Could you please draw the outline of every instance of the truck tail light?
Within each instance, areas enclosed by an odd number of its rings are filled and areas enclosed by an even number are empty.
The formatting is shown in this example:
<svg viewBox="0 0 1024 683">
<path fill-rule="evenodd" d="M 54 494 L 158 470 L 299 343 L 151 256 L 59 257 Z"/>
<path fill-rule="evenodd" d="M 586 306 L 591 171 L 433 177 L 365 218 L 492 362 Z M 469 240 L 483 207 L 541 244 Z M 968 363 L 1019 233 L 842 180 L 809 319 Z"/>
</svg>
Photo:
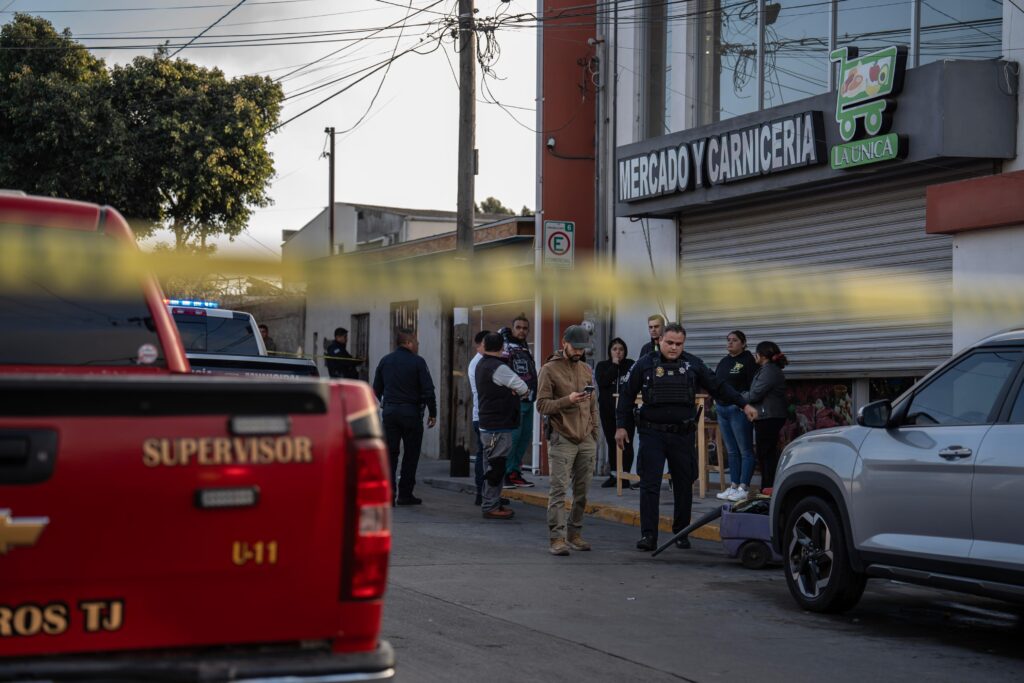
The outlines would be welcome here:
<svg viewBox="0 0 1024 683">
<path fill-rule="evenodd" d="M 355 541 L 348 571 L 348 596 L 355 599 L 376 599 L 381 597 L 385 590 L 391 544 L 391 518 L 392 498 L 389 461 L 383 441 L 378 438 L 364 438 L 355 440 L 356 479 L 355 484 Z"/>
</svg>

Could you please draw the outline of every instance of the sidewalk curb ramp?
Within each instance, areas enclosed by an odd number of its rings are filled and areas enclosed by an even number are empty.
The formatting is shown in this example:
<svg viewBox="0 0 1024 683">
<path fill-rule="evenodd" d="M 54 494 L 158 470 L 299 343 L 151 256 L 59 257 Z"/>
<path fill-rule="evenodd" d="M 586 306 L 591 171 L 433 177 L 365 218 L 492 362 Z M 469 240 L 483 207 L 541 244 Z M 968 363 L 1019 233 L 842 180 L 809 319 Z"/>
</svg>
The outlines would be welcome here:
<svg viewBox="0 0 1024 683">
<path fill-rule="evenodd" d="M 586 514 L 595 518 L 640 528 L 639 512 L 629 508 L 598 503 L 588 503 L 585 509 Z M 548 496 L 544 493 L 521 489 L 503 489 L 502 495 L 512 500 L 516 500 L 529 505 L 546 508 L 548 504 Z M 435 488 L 475 495 L 475 484 L 458 481 L 441 477 L 425 477 L 422 482 Z M 719 522 L 712 522 L 694 531 L 689 537 L 720 542 L 721 540 Z M 672 520 L 670 516 L 660 515 L 659 531 L 671 534 Z M 569 508 L 570 504 L 567 499 L 565 506 Z"/>
</svg>

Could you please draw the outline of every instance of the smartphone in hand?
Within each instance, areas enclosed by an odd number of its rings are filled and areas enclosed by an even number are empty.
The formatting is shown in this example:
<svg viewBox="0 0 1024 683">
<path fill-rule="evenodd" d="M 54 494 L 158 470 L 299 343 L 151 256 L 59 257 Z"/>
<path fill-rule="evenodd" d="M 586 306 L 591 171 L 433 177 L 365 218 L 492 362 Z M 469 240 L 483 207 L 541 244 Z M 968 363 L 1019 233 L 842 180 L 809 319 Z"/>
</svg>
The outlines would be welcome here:
<svg viewBox="0 0 1024 683">
<path fill-rule="evenodd" d="M 583 389 L 584 392 L 588 394 L 592 394 L 595 390 L 595 386 L 587 384 Z"/>
</svg>

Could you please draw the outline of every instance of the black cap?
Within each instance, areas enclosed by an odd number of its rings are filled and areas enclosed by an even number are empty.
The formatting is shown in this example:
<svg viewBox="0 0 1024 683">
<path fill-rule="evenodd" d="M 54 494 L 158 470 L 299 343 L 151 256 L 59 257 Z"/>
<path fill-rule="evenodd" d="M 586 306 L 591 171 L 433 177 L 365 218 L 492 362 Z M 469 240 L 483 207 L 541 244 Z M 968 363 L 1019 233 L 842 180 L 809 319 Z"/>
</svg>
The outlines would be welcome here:
<svg viewBox="0 0 1024 683">
<path fill-rule="evenodd" d="M 564 340 L 572 345 L 576 349 L 592 349 L 589 332 L 580 325 L 572 325 L 567 327 L 563 336 Z"/>
</svg>

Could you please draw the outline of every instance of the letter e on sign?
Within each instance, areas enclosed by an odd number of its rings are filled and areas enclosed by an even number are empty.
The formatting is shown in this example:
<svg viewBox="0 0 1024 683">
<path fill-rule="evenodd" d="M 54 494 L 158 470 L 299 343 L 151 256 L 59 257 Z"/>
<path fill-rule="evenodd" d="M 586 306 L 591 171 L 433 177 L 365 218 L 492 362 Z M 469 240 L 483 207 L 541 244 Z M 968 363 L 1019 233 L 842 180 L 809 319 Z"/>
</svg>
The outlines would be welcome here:
<svg viewBox="0 0 1024 683">
<path fill-rule="evenodd" d="M 575 227 L 574 221 L 551 221 L 544 221 L 544 264 L 549 267 L 564 268 L 572 269 L 574 261 Z"/>
</svg>

